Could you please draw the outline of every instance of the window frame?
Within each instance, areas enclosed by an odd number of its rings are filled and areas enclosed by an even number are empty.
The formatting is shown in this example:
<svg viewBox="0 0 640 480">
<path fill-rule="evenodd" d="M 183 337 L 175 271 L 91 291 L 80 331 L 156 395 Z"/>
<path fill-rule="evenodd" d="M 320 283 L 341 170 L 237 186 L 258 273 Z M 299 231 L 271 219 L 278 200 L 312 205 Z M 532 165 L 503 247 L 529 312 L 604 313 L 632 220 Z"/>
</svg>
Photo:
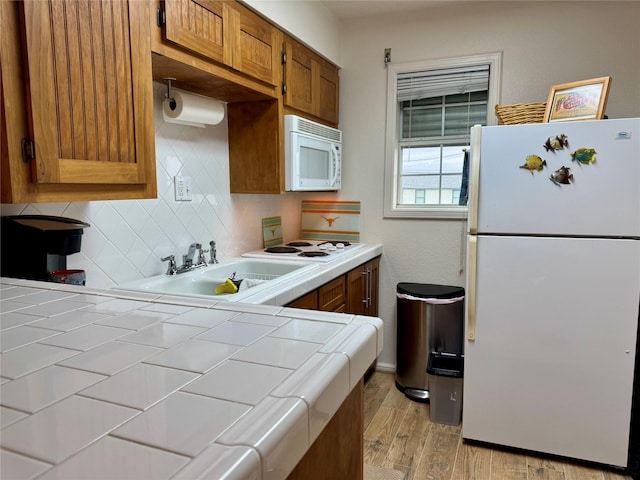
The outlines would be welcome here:
<svg viewBox="0 0 640 480">
<path fill-rule="evenodd" d="M 502 52 L 494 53 L 411 62 L 387 65 L 387 107 L 384 184 L 384 207 L 383 212 L 384 218 L 425 218 L 448 219 L 463 219 L 467 217 L 468 207 L 455 205 L 448 206 L 418 205 L 398 205 L 399 160 L 400 142 L 400 127 L 399 118 L 401 114 L 401 106 L 397 99 L 397 78 L 399 73 L 432 70 L 488 64 L 490 69 L 489 80 L 489 88 L 487 100 L 487 125 L 497 125 L 497 120 L 490 106 L 499 104 L 501 79 L 501 62 Z"/>
</svg>

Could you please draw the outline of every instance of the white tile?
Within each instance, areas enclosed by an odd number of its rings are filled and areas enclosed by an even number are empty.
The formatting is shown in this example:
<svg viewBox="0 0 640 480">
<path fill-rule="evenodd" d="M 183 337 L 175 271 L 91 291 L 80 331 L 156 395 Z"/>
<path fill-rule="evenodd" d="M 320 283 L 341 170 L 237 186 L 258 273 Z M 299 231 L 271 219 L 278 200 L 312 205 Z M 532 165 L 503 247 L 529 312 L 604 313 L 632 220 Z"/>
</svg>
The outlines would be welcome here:
<svg viewBox="0 0 640 480">
<path fill-rule="evenodd" d="M 176 480 L 206 480 L 210 479 L 223 480 L 262 480 L 262 475 L 260 457 L 257 451 L 251 447 L 239 446 L 226 446 L 213 443 L 172 478 Z"/>
<path fill-rule="evenodd" d="M 76 295 L 76 296 L 69 299 L 69 301 L 81 303 L 88 305 L 94 305 L 102 303 L 109 302 L 113 300 L 113 296 L 107 295 L 110 291 L 99 289 L 93 289 L 86 287 L 81 287 L 83 292 L 87 292 L 85 293 Z M 65 285 L 64 288 L 68 288 L 72 286 Z"/>
<path fill-rule="evenodd" d="M 321 311 L 297 309 L 293 308 L 283 308 L 278 315 L 293 318 L 314 320 L 344 324 L 349 323 L 353 317 L 353 315 L 340 313 Z"/>
<path fill-rule="evenodd" d="M 205 329 L 196 327 L 186 326 L 173 324 L 161 323 L 145 328 L 137 332 L 131 333 L 120 339 L 123 341 L 167 348 L 178 344 L 205 331 Z"/>
<path fill-rule="evenodd" d="M 181 390 L 189 392 L 227 400 L 255 405 L 292 373 L 292 370 L 264 365 L 229 360 L 221 364 L 197 380 L 186 386 Z"/>
<path fill-rule="evenodd" d="M 40 480 L 64 480 L 73 478 L 80 479 L 102 479 L 106 480 L 121 479 L 146 479 L 161 480 L 169 478 L 190 460 L 189 458 L 131 442 L 110 436 L 106 436 L 81 451 L 71 458 L 47 472 Z"/>
<path fill-rule="evenodd" d="M 216 309 L 236 311 L 236 312 L 240 311 L 246 313 L 250 313 L 254 314 L 272 316 L 278 313 L 283 307 L 277 307 L 270 305 L 255 305 L 246 303 L 240 304 L 232 302 L 226 302 L 220 301 L 215 306 Z"/>
<path fill-rule="evenodd" d="M 26 416 L 27 416 L 27 413 L 21 412 L 4 406 L 0 406 L 0 428 L 4 428 L 4 427 L 9 425 Z"/>
<path fill-rule="evenodd" d="M 262 479 L 267 480 L 285 479 L 306 452 L 310 445 L 309 438 L 307 407 L 302 400 L 290 398 L 280 398 L 268 397 L 217 439 L 216 443 L 227 445 L 244 445 L 254 447 L 260 454 L 262 461 Z"/>
<path fill-rule="evenodd" d="M 349 357 L 350 379 L 350 389 L 353 389 L 372 363 L 377 358 L 377 330 L 373 325 L 367 324 L 351 324 L 356 328 L 351 335 L 338 344 L 332 344 L 329 349 L 326 345 L 320 352 L 328 352 L 343 353 Z"/>
<path fill-rule="evenodd" d="M 187 384 L 199 376 L 198 374 L 146 364 L 138 364 L 80 392 L 79 394 L 85 396 L 142 410 L 146 409 Z"/>
<path fill-rule="evenodd" d="M 151 312 L 138 310 L 136 311 L 129 312 L 116 316 L 109 316 L 106 318 L 97 322 L 97 324 L 133 330 L 139 330 L 146 327 L 163 321 L 172 318 L 174 315 L 157 312 Z"/>
<path fill-rule="evenodd" d="M 167 322 L 186 325 L 205 327 L 209 328 L 226 321 L 237 315 L 233 312 L 208 309 L 195 309 L 172 318 Z"/>
<path fill-rule="evenodd" d="M 310 440 L 312 444 L 331 419 L 350 392 L 349 358 L 342 354 L 315 354 L 288 378 L 273 390 L 270 395 L 276 397 L 295 397 L 304 400 L 309 409 Z"/>
<path fill-rule="evenodd" d="M 14 297 L 15 302 L 16 301 L 27 303 L 33 305 L 38 305 L 59 300 L 67 299 L 68 300 L 77 294 L 70 292 L 62 292 L 55 290 L 38 290 L 30 289 L 32 293 L 24 296 Z"/>
<path fill-rule="evenodd" d="M 149 445 L 159 447 L 166 450 L 194 457 L 251 408 L 249 406 L 192 394 L 177 392 L 138 416 L 113 432 L 112 435 Z"/>
<path fill-rule="evenodd" d="M 14 379 L 78 354 L 77 351 L 47 345 L 37 344 L 31 344 L 1 355 L 2 359 L 0 363 L 0 372 L 3 377 Z"/>
<path fill-rule="evenodd" d="M 89 325 L 69 332 L 63 333 L 51 338 L 46 339 L 39 342 L 40 343 L 78 350 L 85 351 L 120 337 L 131 332 L 127 330 L 116 328 L 97 325 Z"/>
<path fill-rule="evenodd" d="M 270 334 L 270 336 L 319 343 L 323 344 L 343 329 L 343 325 L 327 323 L 323 322 L 293 319 Z"/>
<path fill-rule="evenodd" d="M 189 297 L 170 295 L 161 295 L 157 300 L 158 303 L 164 303 L 183 306 L 192 307 L 210 308 L 217 304 L 219 300 L 214 300 L 201 298 Z"/>
<path fill-rule="evenodd" d="M 193 307 L 188 305 L 168 304 L 159 303 L 155 303 L 147 307 L 143 308 L 143 310 L 148 311 L 168 313 L 175 315 L 183 314 L 191 310 Z"/>
<path fill-rule="evenodd" d="M 265 336 L 276 329 L 274 327 L 252 324 L 236 322 L 226 322 L 205 332 L 197 337 L 198 339 L 230 344 L 246 346 Z"/>
<path fill-rule="evenodd" d="M 43 317 L 35 316 L 31 315 L 27 315 L 17 312 L 9 312 L 3 313 L 0 317 L 0 330 L 11 328 L 27 324 L 38 321 L 43 319 Z"/>
<path fill-rule="evenodd" d="M 3 300 L 14 299 L 14 300 L 18 297 L 32 295 L 38 292 L 38 290 L 34 290 L 33 288 L 29 288 L 20 286 L 15 286 L 11 287 L 2 289 L 0 296 Z M 29 304 L 33 302 L 25 301 L 20 302 Z"/>
<path fill-rule="evenodd" d="M 49 317 L 67 312 L 74 311 L 85 307 L 84 304 L 65 299 L 44 304 L 26 307 L 20 310 L 20 313 L 45 317 Z"/>
<path fill-rule="evenodd" d="M 20 311 L 21 314 L 24 309 L 31 308 L 28 304 L 18 302 L 11 300 L 2 300 L 0 303 L 0 311 L 3 314 L 14 311 Z M 34 314 L 31 315 L 40 316 L 48 316 L 48 314 L 42 315 L 38 313 Z"/>
<path fill-rule="evenodd" d="M 235 354 L 232 358 L 238 360 L 293 369 L 297 368 L 311 356 L 321 346 L 317 344 L 269 337 L 265 337 Z"/>
<path fill-rule="evenodd" d="M 200 373 L 205 373 L 240 350 L 240 346 L 190 339 L 178 345 L 165 350 L 147 359 L 143 362 L 157 365 Z"/>
<path fill-rule="evenodd" d="M 0 396 L 2 405 L 33 413 L 104 379 L 105 376 L 79 370 L 53 365 L 22 377 L 0 387 L 1 394 Z"/>
<path fill-rule="evenodd" d="M 60 334 L 59 331 L 33 327 L 29 325 L 25 325 L 2 331 L 0 338 L 0 352 L 4 353 L 17 348 Z"/>
<path fill-rule="evenodd" d="M 375 317 L 357 316 L 353 318 L 352 324 L 363 324 L 361 323 L 372 325 L 376 328 L 377 334 L 377 352 L 378 356 L 381 353 L 384 346 L 384 330 L 385 326 L 383 321 L 379 318 Z"/>
<path fill-rule="evenodd" d="M 58 363 L 60 365 L 98 373 L 106 375 L 113 375 L 131 366 L 156 353 L 165 351 L 159 348 L 143 345 L 114 341 L 99 346 L 88 351 L 74 356 Z"/>
<path fill-rule="evenodd" d="M 283 325 L 289 321 L 289 318 L 281 317 L 273 315 L 268 315 L 256 313 L 243 313 L 231 319 L 233 321 L 278 327 Z"/>
<path fill-rule="evenodd" d="M 0 461 L 1 475 L 3 479 L 13 479 L 28 480 L 33 479 L 47 470 L 51 468 L 52 465 L 42 462 L 17 454 L 4 450 L 0 450 Z"/>
<path fill-rule="evenodd" d="M 140 301 L 114 298 L 107 301 L 96 304 L 92 307 L 92 311 L 108 314 L 115 315 L 139 309 L 149 305 L 149 303 Z"/>
<path fill-rule="evenodd" d="M 78 396 L 72 396 L 39 412 L 17 422 L 2 430 L 2 441 L 4 447 L 47 462 L 57 464 L 87 446 L 136 415 L 139 411 L 117 405 Z"/>
<path fill-rule="evenodd" d="M 106 318 L 110 318 L 110 316 L 93 312 L 81 310 L 77 310 L 77 311 L 65 313 L 47 318 L 34 323 L 31 325 L 33 326 L 66 332 L 91 324 Z"/>
</svg>

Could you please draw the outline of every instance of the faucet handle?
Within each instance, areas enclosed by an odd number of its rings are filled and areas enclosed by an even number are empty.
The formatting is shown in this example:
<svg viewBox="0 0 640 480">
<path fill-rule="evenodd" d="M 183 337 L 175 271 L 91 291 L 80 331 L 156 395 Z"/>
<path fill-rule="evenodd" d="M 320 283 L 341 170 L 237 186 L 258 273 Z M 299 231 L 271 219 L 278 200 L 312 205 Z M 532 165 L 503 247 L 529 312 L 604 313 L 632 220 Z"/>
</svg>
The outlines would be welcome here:
<svg viewBox="0 0 640 480">
<path fill-rule="evenodd" d="M 204 254 L 209 252 L 209 250 L 207 250 L 199 249 L 199 253 L 197 263 L 199 265 L 206 265 L 207 263 L 206 259 Z"/>
<path fill-rule="evenodd" d="M 175 262 L 175 258 L 173 254 L 168 256 L 160 259 L 164 262 L 168 260 L 168 267 L 166 273 L 168 275 L 173 275 L 177 273 L 177 266 Z"/>
<path fill-rule="evenodd" d="M 218 262 L 217 257 L 216 242 L 212 240 L 212 241 L 209 242 L 210 246 L 210 261 L 209 263 L 213 264 L 217 264 Z"/>
</svg>

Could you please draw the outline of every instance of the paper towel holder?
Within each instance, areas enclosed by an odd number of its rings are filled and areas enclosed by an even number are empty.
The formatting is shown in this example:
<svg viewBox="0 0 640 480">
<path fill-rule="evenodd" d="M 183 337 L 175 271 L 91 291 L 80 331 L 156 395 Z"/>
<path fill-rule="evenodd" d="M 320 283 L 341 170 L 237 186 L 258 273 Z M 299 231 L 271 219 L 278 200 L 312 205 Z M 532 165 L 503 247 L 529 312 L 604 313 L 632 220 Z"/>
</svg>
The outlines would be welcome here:
<svg viewBox="0 0 640 480">
<path fill-rule="evenodd" d="M 176 81 L 176 78 L 172 77 L 163 77 L 162 80 L 164 80 L 167 84 L 167 92 L 166 97 L 172 105 L 172 108 L 175 108 L 175 100 L 172 95 L 171 92 L 171 83 L 172 81 Z"/>
</svg>

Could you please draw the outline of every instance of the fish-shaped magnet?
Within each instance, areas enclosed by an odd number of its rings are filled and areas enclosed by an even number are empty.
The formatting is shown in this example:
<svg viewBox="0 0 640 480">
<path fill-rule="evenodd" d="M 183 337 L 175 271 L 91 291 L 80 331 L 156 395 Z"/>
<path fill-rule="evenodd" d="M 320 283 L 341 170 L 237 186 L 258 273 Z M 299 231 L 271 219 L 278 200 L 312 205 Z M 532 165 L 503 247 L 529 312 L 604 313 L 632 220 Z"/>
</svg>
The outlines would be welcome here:
<svg viewBox="0 0 640 480">
<path fill-rule="evenodd" d="M 530 171 L 533 176 L 533 171 L 542 171 L 547 164 L 545 160 L 540 157 L 536 155 L 530 155 L 525 158 L 525 163 L 519 167 Z"/>
<path fill-rule="evenodd" d="M 573 182 L 573 174 L 570 173 L 570 168 L 563 166 L 557 170 L 551 175 L 549 179 L 556 185 L 560 186 L 562 184 L 569 184 Z"/>
<path fill-rule="evenodd" d="M 568 137 L 564 134 L 558 134 L 560 135 L 553 136 L 548 138 L 544 145 L 543 145 L 547 152 L 550 151 L 554 151 L 561 150 L 568 146 Z"/>
<path fill-rule="evenodd" d="M 580 164 L 587 165 L 596 162 L 596 153 L 595 149 L 591 148 L 580 148 L 571 153 L 571 157 L 572 161 L 576 161 Z"/>
</svg>

